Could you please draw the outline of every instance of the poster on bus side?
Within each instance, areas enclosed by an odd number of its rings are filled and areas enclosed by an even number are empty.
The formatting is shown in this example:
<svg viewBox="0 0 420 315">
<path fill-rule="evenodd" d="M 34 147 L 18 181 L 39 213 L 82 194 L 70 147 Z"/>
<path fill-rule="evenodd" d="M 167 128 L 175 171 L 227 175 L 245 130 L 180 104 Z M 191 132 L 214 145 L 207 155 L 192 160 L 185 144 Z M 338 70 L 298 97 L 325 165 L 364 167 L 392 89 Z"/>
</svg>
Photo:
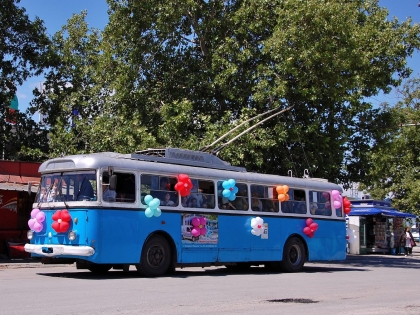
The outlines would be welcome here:
<svg viewBox="0 0 420 315">
<path fill-rule="evenodd" d="M 218 216 L 210 214 L 205 214 L 183 213 L 181 219 L 181 229 L 182 243 L 184 247 L 213 247 L 217 246 L 218 240 Z"/>
</svg>

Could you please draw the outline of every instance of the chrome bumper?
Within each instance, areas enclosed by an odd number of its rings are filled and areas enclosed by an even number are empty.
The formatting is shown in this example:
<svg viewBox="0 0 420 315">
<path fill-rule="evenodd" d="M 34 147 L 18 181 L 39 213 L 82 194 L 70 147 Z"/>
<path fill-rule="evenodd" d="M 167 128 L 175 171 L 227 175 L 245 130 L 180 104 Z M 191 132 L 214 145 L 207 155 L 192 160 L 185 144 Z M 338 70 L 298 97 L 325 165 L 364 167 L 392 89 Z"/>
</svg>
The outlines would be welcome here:
<svg viewBox="0 0 420 315">
<path fill-rule="evenodd" d="M 49 244 L 43 245 L 25 244 L 24 248 L 26 252 L 40 255 L 49 257 L 65 255 L 80 256 L 90 256 L 94 255 L 95 251 L 93 247 L 87 246 L 80 246 L 58 245 Z"/>
</svg>

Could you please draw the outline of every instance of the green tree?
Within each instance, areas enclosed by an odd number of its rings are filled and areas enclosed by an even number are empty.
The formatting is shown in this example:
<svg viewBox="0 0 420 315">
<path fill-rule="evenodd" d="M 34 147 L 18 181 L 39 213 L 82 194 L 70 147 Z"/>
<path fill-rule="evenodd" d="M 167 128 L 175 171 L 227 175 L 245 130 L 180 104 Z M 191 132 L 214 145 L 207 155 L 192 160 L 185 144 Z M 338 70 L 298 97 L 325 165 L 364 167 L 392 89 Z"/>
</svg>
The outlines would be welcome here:
<svg viewBox="0 0 420 315">
<path fill-rule="evenodd" d="M 65 139 L 52 143 L 55 153 L 68 152 L 70 144 L 79 143 L 75 151 L 115 150 L 126 152 L 153 146 L 167 146 L 197 149 L 210 143 L 241 122 L 253 116 L 274 108 L 293 105 L 293 109 L 265 123 L 221 151 L 222 158 L 236 165 L 242 165 L 253 171 L 284 174 L 291 168 L 296 176 L 302 176 L 305 168 L 314 177 L 321 177 L 338 182 L 360 181 L 368 170 L 365 166 L 369 143 L 381 123 L 380 112 L 364 100 L 381 91 L 387 92 L 410 74 L 405 61 L 420 45 L 419 26 L 408 21 L 387 20 L 387 10 L 380 7 L 378 1 L 296 0 L 267 1 L 255 0 L 222 1 L 172 0 L 108 0 L 110 20 L 103 33 L 89 44 L 88 29 L 79 27 L 80 35 L 56 38 L 56 52 L 67 62 L 68 71 L 60 68 L 48 80 L 60 83 L 61 89 L 48 89 L 48 99 L 61 108 L 79 106 L 87 102 L 92 106 L 99 105 L 100 112 L 89 111 L 85 116 L 81 115 L 79 134 L 69 127 L 69 109 L 65 115 L 59 114 L 60 128 L 52 130 L 53 137 Z M 84 96 L 83 100 L 66 98 L 74 85 L 75 73 L 83 74 L 89 83 L 73 88 L 73 92 Z M 81 63 L 76 63 L 71 58 L 80 58 Z M 66 52 L 67 44 L 75 48 Z M 246 123 L 238 132 L 251 125 Z"/>
<path fill-rule="evenodd" d="M 401 90 L 402 100 L 392 107 L 385 103 L 382 106 L 383 117 L 387 116 L 388 123 L 384 126 L 385 130 L 380 134 L 371 150 L 369 154 L 371 167 L 369 172 L 363 181 L 364 188 L 368 189 L 374 198 L 381 199 L 388 198 L 392 199 L 393 205 L 402 210 L 407 212 L 411 211 L 420 216 L 420 112 L 420 78 L 415 78 L 407 81 Z"/>
<path fill-rule="evenodd" d="M 31 160 L 40 158 L 45 155 L 47 148 L 47 142 L 46 133 L 36 125 L 29 114 L 16 112 L 12 115 L 7 108 L 16 92 L 16 87 L 22 84 L 28 77 L 41 74 L 43 69 L 49 64 L 50 59 L 48 51 L 49 40 L 42 21 L 38 18 L 31 22 L 23 9 L 18 7 L 20 0 L 1 0 L 0 5 L 0 117 L 1 150 L 3 159 L 16 159 Z M 7 121 L 15 121 L 15 124 L 11 124 Z"/>
</svg>

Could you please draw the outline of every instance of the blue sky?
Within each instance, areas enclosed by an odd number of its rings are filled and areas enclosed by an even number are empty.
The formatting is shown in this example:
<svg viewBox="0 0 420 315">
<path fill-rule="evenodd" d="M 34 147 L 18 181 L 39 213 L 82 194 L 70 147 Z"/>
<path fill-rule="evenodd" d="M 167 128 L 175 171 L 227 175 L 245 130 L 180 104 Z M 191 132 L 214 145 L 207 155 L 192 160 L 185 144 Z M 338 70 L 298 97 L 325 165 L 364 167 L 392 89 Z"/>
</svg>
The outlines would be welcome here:
<svg viewBox="0 0 420 315">
<path fill-rule="evenodd" d="M 21 0 L 19 6 L 24 7 L 31 20 L 37 16 L 43 20 L 49 34 L 52 35 L 62 27 L 73 14 L 77 14 L 84 10 L 87 10 L 87 21 L 90 27 L 98 28 L 102 30 L 108 22 L 107 5 L 106 0 L 35 0 Z M 401 21 L 406 20 L 407 17 L 411 17 L 415 23 L 420 23 L 420 7 L 418 7 L 420 0 L 380 0 L 380 5 L 389 9 L 390 16 L 396 16 Z M 29 106 L 29 102 L 33 99 L 32 91 L 35 87 L 39 87 L 42 77 L 31 78 L 18 88 L 19 109 L 23 111 Z M 398 96 L 394 91 L 387 95 L 379 95 L 372 98 L 372 102 L 378 104 L 384 101 L 394 104 L 398 100 Z M 413 70 L 413 75 L 420 76 L 420 53 L 416 52 L 413 58 L 408 59 L 408 64 Z"/>
</svg>

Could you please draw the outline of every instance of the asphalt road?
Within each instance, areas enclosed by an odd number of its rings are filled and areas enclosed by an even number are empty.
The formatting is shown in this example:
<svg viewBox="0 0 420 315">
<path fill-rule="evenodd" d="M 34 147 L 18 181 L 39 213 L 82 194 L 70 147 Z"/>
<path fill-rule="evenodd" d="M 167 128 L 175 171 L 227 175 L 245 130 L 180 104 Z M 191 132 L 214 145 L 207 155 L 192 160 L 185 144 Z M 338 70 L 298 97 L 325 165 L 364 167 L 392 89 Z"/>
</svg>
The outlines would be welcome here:
<svg viewBox="0 0 420 315">
<path fill-rule="evenodd" d="M 370 254 L 362 256 L 349 256 L 345 261 L 329 263 L 307 263 L 303 272 L 294 274 L 268 272 L 264 267 L 256 267 L 245 273 L 235 273 L 223 267 L 177 269 L 176 274 L 159 278 L 143 278 L 138 276 L 133 266 L 129 272 L 115 271 L 111 270 L 106 276 L 96 276 L 85 270 L 76 270 L 74 265 L 43 265 L 38 262 L 18 261 L 0 261 L 0 314 L 163 314 L 253 314 L 291 314 L 295 315 L 356 314 L 420 314 L 420 251 L 416 246 L 413 257 Z"/>
</svg>

